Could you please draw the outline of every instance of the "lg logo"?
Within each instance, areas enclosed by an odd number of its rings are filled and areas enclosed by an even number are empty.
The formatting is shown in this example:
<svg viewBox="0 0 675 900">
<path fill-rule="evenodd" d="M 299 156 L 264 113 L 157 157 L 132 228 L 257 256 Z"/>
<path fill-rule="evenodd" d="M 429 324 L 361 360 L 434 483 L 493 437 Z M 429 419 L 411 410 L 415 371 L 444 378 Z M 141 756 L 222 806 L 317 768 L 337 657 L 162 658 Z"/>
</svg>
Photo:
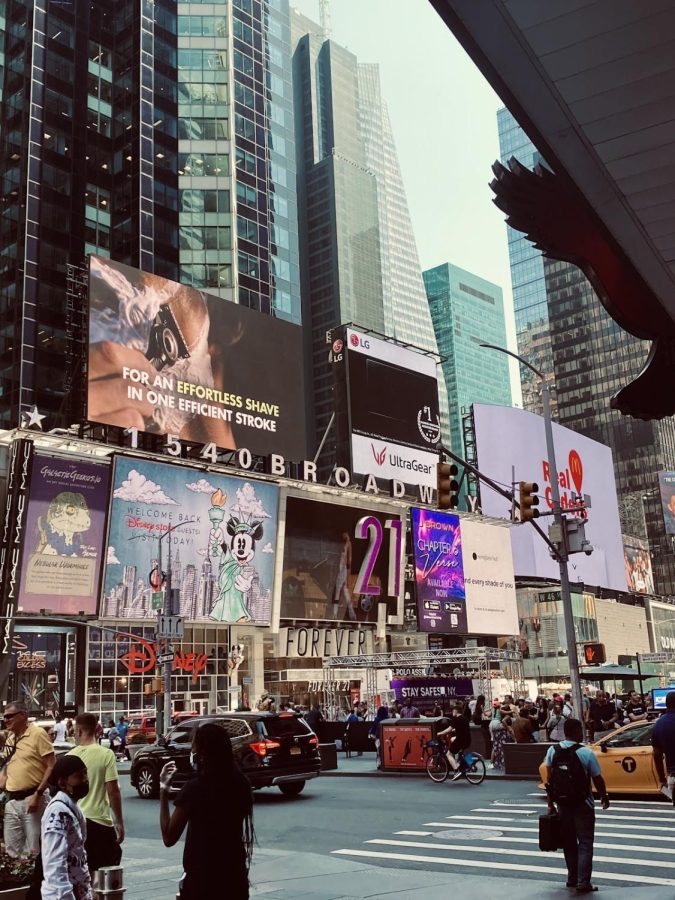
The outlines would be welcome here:
<svg viewBox="0 0 675 900">
<path fill-rule="evenodd" d="M 351 345 L 355 348 L 359 348 L 370 349 L 370 341 L 356 334 L 352 333 L 350 336 L 350 341 Z"/>
</svg>

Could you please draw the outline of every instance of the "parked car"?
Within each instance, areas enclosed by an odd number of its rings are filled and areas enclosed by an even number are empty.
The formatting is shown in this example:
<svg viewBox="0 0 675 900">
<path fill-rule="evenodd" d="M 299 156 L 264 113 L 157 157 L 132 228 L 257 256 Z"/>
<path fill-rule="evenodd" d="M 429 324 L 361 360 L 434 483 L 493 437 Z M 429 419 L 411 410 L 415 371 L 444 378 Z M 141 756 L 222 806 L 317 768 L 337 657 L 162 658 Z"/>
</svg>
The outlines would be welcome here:
<svg viewBox="0 0 675 900">
<path fill-rule="evenodd" d="M 226 729 L 231 738 L 235 758 L 248 778 L 253 789 L 276 786 L 287 796 L 296 796 L 301 793 L 307 780 L 317 777 L 321 769 L 318 739 L 301 716 L 292 712 L 275 713 L 259 712 L 245 712 L 192 718 L 173 727 L 153 745 L 141 748 L 132 761 L 130 780 L 142 799 L 158 797 L 159 787 L 159 774 L 165 763 L 175 761 L 177 769 L 168 792 L 174 796 L 194 773 L 190 764 L 190 754 L 194 729 L 208 722 L 214 722 Z"/>
<path fill-rule="evenodd" d="M 651 733 L 656 720 L 643 720 L 631 723 L 613 731 L 589 745 L 599 763 L 609 794 L 627 794 L 634 793 L 660 795 L 659 781 L 654 767 L 651 740 Z M 542 786 L 546 779 L 546 768 L 543 761 L 539 770 Z"/>
</svg>

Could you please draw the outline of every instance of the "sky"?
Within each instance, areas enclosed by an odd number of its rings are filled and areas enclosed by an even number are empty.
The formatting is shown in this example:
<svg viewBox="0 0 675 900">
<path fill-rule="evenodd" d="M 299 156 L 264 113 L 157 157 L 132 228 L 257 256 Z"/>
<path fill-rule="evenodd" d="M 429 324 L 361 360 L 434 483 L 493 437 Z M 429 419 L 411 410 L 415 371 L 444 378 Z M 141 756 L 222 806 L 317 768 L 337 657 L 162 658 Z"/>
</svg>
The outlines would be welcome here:
<svg viewBox="0 0 675 900">
<path fill-rule="evenodd" d="M 421 265 L 423 270 L 448 261 L 500 285 L 504 292 L 509 348 L 516 351 L 506 228 L 503 215 L 493 204 L 489 183 L 492 179 L 491 165 L 499 156 L 496 112 L 503 104 L 427 0 L 331 0 L 332 38 L 355 54 L 360 62 L 379 64 L 383 97 L 388 105 Z M 291 0 L 291 6 L 319 22 L 319 0 Z M 516 363 L 511 370 L 513 400 L 520 402 L 520 389 Z"/>
</svg>

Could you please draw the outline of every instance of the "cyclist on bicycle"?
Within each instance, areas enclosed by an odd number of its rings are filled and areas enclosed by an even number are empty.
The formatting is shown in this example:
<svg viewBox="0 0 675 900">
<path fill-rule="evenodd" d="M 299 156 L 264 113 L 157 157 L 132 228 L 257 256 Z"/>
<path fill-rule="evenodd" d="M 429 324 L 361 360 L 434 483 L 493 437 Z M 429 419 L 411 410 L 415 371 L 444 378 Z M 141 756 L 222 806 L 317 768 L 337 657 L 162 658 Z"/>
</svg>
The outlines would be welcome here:
<svg viewBox="0 0 675 900">
<path fill-rule="evenodd" d="M 452 709 L 452 717 L 450 721 L 445 719 L 438 723 L 443 729 L 436 732 L 436 738 L 442 738 L 447 735 L 451 736 L 447 746 L 446 755 L 449 764 L 454 773 L 451 780 L 457 780 L 463 773 L 462 767 L 455 755 L 468 748 L 471 744 L 470 727 L 469 722 L 463 714 L 461 706 L 457 705 Z"/>
</svg>

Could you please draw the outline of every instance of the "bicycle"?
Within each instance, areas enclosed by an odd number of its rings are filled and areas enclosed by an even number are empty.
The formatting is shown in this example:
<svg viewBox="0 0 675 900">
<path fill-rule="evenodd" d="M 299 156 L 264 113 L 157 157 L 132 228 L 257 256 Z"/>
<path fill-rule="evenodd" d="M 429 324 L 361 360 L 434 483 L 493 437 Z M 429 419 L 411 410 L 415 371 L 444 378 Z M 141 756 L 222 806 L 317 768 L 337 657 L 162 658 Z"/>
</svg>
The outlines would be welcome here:
<svg viewBox="0 0 675 900">
<path fill-rule="evenodd" d="M 428 755 L 426 770 L 430 779 L 436 783 L 441 783 L 445 781 L 450 773 L 450 766 L 446 754 L 446 748 L 444 743 L 431 740 L 425 746 Z M 461 774 L 471 785 L 480 785 L 486 777 L 486 767 L 485 762 L 481 755 L 471 750 L 459 750 L 456 755 L 458 760 Z"/>
</svg>

